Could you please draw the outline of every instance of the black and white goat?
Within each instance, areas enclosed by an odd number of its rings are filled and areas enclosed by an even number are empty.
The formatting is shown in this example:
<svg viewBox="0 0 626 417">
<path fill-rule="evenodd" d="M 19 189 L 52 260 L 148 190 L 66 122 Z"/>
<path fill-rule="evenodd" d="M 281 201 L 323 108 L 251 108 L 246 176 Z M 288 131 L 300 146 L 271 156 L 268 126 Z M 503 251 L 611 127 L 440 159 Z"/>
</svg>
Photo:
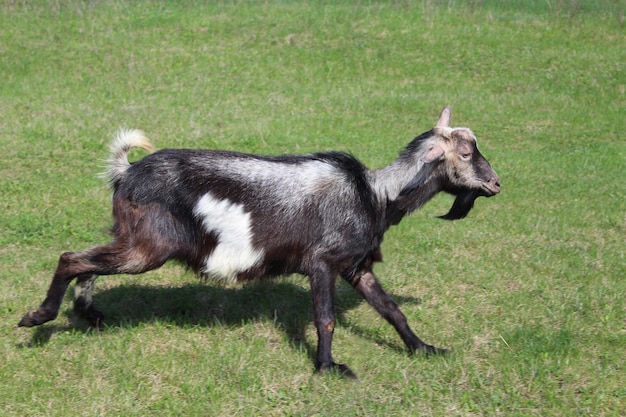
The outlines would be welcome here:
<svg viewBox="0 0 626 417">
<path fill-rule="evenodd" d="M 130 165 L 127 158 L 130 148 L 137 147 L 152 151 L 152 146 L 140 131 L 122 131 L 112 145 L 108 172 L 113 188 L 114 242 L 83 251 L 62 254 L 46 298 L 38 309 L 28 312 L 18 326 L 36 326 L 56 318 L 68 285 L 76 277 L 74 310 L 93 324 L 98 324 L 104 316 L 92 306 L 93 284 L 98 275 L 137 274 L 160 267 L 170 259 L 182 262 L 200 274 L 236 281 L 295 273 L 309 276 L 314 308 L 314 321 L 318 336 L 316 366 L 318 370 L 336 369 L 345 375 L 353 375 L 348 367 L 334 362 L 330 349 L 335 325 L 334 294 L 337 275 L 346 280 L 395 328 L 410 351 L 436 353 L 441 351 L 419 339 L 411 330 L 398 306 L 385 292 L 372 272 L 373 263 L 382 259 L 380 247 L 385 231 L 442 190 L 457 196 L 445 220 L 466 217 L 477 197 L 496 195 L 500 190 L 499 178 L 477 149 L 475 136 L 468 128 L 449 128 L 450 108 L 445 107 L 435 128 L 415 138 L 391 165 L 371 171 L 351 155 L 333 152 L 304 155 L 262 156 L 225 151 L 168 149 L 155 152 Z"/>
</svg>

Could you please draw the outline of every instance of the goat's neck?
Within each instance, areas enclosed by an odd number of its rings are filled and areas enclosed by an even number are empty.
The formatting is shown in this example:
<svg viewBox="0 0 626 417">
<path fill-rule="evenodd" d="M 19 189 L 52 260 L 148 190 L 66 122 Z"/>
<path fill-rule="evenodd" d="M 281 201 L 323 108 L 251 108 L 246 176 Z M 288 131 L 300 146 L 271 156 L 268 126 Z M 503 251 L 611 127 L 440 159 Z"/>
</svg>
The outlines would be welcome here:
<svg viewBox="0 0 626 417">
<path fill-rule="evenodd" d="M 399 158 L 391 164 L 385 167 L 376 170 L 370 171 L 370 183 L 380 202 L 396 201 L 400 195 L 409 188 L 415 188 L 428 181 L 433 169 L 434 164 L 426 164 L 420 160 L 414 161 Z"/>
<path fill-rule="evenodd" d="M 396 199 L 392 201 L 387 201 L 384 207 L 385 228 L 397 224 L 407 215 L 421 207 L 442 190 L 440 182 L 436 176 L 431 176 L 424 182 L 420 184 L 415 188 L 410 189 L 403 193 Z"/>
</svg>

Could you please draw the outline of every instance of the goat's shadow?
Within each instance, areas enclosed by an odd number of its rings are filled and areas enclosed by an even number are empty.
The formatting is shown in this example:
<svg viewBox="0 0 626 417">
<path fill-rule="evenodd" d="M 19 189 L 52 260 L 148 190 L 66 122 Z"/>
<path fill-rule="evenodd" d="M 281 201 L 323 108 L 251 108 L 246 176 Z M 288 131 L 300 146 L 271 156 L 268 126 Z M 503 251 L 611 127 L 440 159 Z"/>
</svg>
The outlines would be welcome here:
<svg viewBox="0 0 626 417">
<path fill-rule="evenodd" d="M 131 284 L 95 291 L 93 298 L 94 306 L 106 316 L 98 331 L 118 331 L 125 327 L 159 321 L 181 326 L 215 326 L 234 327 L 255 321 L 271 322 L 284 333 L 292 345 L 305 349 L 311 359 L 315 359 L 316 347 L 307 340 L 306 330 L 312 321 L 312 299 L 309 288 L 281 279 L 257 282 L 239 287 L 216 286 L 200 282 L 186 284 L 178 287 L 155 286 Z M 403 351 L 404 347 L 400 342 L 395 344 L 373 334 L 353 320 L 345 320 L 345 313 L 365 302 L 351 287 L 344 283 L 339 283 L 335 298 L 336 317 L 339 326 L 353 333 L 395 350 Z M 95 331 L 84 320 L 76 316 L 71 309 L 63 311 L 70 321 L 70 326 L 62 326 L 51 323 L 36 328 L 28 346 L 44 346 L 56 332 L 72 329 L 90 334 Z M 420 303 L 419 298 L 407 297 L 393 297 L 400 303 Z"/>
</svg>

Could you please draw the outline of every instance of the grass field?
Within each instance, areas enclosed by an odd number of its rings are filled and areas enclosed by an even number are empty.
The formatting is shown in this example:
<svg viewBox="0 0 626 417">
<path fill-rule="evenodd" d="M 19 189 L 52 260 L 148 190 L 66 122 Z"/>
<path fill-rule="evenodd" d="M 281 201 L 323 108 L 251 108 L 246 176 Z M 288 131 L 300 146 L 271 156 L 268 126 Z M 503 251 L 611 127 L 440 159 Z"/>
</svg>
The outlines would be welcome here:
<svg viewBox="0 0 626 417">
<path fill-rule="evenodd" d="M 38 2 L 0 0 L 0 321 L 0 413 L 4 416 L 300 416 L 626 416 L 626 174 L 626 6 L 622 0 L 519 1 L 199 2 L 49 0 Z M 383 247 L 386 261 L 375 269 L 386 288 L 400 303 L 416 333 L 430 343 L 453 350 L 447 357 L 408 356 L 394 330 L 342 282 L 337 288 L 338 323 L 333 354 L 359 374 L 359 382 L 314 373 L 313 358 L 316 340 L 307 281 L 299 276 L 241 286 L 205 284 L 176 264 L 139 276 L 100 277 L 93 300 L 107 316 L 107 326 L 96 331 L 72 315 L 69 293 L 58 319 L 35 330 L 15 327 L 23 313 L 41 303 L 60 254 L 106 242 L 110 218 L 110 190 L 98 174 L 102 172 L 109 142 L 119 127 L 142 128 L 158 147 L 220 148 L 268 154 L 337 150 L 351 152 L 373 169 L 391 162 L 413 137 L 431 128 L 444 104 L 452 105 L 452 125 L 471 127 L 477 133 L 481 150 L 502 178 L 502 193 L 493 199 L 480 199 L 467 219 L 450 223 L 434 218 L 448 210 L 452 198 L 441 195 L 387 234 Z"/>
</svg>

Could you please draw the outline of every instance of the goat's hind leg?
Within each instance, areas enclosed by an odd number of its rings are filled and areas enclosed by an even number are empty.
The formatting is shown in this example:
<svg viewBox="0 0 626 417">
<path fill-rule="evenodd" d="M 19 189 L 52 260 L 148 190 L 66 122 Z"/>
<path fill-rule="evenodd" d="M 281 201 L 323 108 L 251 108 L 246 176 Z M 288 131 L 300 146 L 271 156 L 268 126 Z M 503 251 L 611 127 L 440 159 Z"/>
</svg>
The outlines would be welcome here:
<svg viewBox="0 0 626 417">
<path fill-rule="evenodd" d="M 79 274 L 89 272 L 85 260 L 85 255 L 88 251 L 83 252 L 67 252 L 62 254 L 45 299 L 39 308 L 26 313 L 17 326 L 24 327 L 33 327 L 55 319 L 57 316 L 65 294 L 71 280 Z"/>
<path fill-rule="evenodd" d="M 95 281 L 98 275 L 94 274 L 84 274 L 77 277 L 74 289 L 74 301 L 73 308 L 75 313 L 80 317 L 86 320 L 91 326 L 98 327 L 104 318 L 104 315 L 93 306 L 92 295 Z"/>
<path fill-rule="evenodd" d="M 94 280 L 99 275 L 109 275 L 127 273 L 136 274 L 160 267 L 168 258 L 168 253 L 154 250 L 141 250 L 135 247 L 128 248 L 125 242 L 118 241 L 111 244 L 101 246 L 81 252 L 68 252 L 61 255 L 58 266 L 53 278 L 45 299 L 38 309 L 30 311 L 23 317 L 17 326 L 30 327 L 39 325 L 56 318 L 70 282 L 77 277 L 77 293 L 75 300 L 74 309 L 82 316 L 97 323 L 102 320 L 102 314 L 93 308 L 91 304 L 91 294 Z"/>
</svg>

